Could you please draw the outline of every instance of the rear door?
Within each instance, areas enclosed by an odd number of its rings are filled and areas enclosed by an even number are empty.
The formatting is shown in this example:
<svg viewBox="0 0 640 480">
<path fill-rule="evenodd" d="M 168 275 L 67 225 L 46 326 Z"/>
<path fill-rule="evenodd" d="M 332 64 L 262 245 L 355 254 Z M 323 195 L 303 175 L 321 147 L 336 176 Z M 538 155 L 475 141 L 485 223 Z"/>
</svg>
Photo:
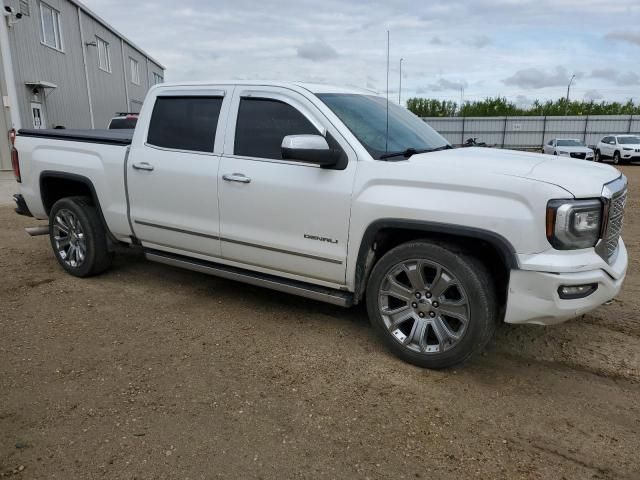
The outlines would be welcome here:
<svg viewBox="0 0 640 480">
<path fill-rule="evenodd" d="M 137 237 L 146 247 L 188 254 L 216 257 L 220 256 L 218 189 L 217 179 L 224 134 L 224 120 L 232 89 L 201 90 L 190 88 L 180 90 L 170 89 L 162 90 L 158 96 L 143 107 L 151 109 L 150 115 L 146 112 L 142 113 L 126 166 L 131 225 Z"/>
<path fill-rule="evenodd" d="M 355 153 L 328 120 L 304 95 L 285 88 L 271 87 L 236 87 L 229 115 L 229 123 L 219 177 L 222 249 L 224 258 L 272 273 L 319 283 L 344 284 L 352 189 L 357 163 Z M 347 156 L 349 162 L 343 170 L 321 168 L 316 165 L 282 159 L 280 146 L 285 135 L 310 134 L 323 135 Z"/>
</svg>

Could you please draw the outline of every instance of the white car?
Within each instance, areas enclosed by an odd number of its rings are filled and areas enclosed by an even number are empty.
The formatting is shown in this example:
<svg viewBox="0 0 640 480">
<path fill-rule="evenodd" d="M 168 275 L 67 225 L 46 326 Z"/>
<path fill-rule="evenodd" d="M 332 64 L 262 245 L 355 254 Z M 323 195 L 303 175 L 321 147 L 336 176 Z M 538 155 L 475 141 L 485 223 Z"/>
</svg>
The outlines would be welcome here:
<svg viewBox="0 0 640 480">
<path fill-rule="evenodd" d="M 627 134 L 625 135 L 611 135 L 603 137 L 597 145 L 595 153 L 595 161 L 600 162 L 606 160 L 610 160 L 615 164 L 628 163 L 634 161 L 640 161 L 640 135 L 633 135 Z"/>
<path fill-rule="evenodd" d="M 553 155 L 562 156 L 579 159 L 594 160 L 594 151 L 588 147 L 579 139 L 559 138 L 553 138 L 546 143 L 543 148 L 543 153 Z"/>
<path fill-rule="evenodd" d="M 117 250 L 129 245 L 144 252 L 149 260 L 345 306 L 365 303 L 372 323 L 392 351 L 405 360 L 424 367 L 439 368 L 459 363 L 487 346 L 499 322 L 553 324 L 578 316 L 614 298 L 620 290 L 627 270 L 627 253 L 621 234 L 628 180 L 612 166 L 523 152 L 473 147 L 457 149 L 411 112 L 370 93 L 354 89 L 311 84 L 264 82 L 158 84 L 149 90 L 134 132 L 123 130 L 20 130 L 11 157 L 20 192 L 16 197 L 17 212 L 48 220 L 47 233 L 56 259 L 63 269 L 80 278 L 107 271 Z M 298 323 L 282 318 L 282 328 L 299 328 Z M 258 329 L 261 309 L 257 303 L 254 313 Z M 233 336 L 233 318 L 225 324 Z M 247 309 L 253 300 L 248 290 Z"/>
</svg>

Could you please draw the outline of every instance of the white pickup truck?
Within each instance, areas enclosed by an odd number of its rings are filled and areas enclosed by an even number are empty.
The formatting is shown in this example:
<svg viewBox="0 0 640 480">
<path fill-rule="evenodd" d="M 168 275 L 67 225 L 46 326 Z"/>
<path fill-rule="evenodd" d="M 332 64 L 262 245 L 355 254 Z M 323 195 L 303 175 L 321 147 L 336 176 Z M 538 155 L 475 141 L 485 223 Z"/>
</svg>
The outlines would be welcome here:
<svg viewBox="0 0 640 480">
<path fill-rule="evenodd" d="M 165 84 L 150 89 L 133 134 L 122 131 L 20 130 L 12 157 L 19 190 L 17 212 L 48 220 L 51 245 L 61 267 L 80 278 L 102 272 L 110 266 L 114 250 L 125 244 L 142 249 L 147 259 L 345 306 L 366 302 L 370 319 L 390 349 L 405 360 L 424 367 L 439 368 L 459 363 L 488 344 L 498 322 L 552 324 L 583 314 L 618 295 L 627 269 L 627 253 L 621 235 L 627 187 L 627 179 L 611 166 L 538 154 L 482 148 L 455 149 L 417 116 L 370 93 L 351 89 L 296 83 L 225 82 Z"/>
</svg>

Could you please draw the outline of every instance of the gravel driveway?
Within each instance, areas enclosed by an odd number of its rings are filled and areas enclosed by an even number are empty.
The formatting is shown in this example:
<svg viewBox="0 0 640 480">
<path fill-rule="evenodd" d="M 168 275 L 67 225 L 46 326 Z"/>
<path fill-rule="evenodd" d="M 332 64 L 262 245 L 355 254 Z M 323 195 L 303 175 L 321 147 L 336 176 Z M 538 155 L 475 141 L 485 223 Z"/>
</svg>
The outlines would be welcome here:
<svg viewBox="0 0 640 480">
<path fill-rule="evenodd" d="M 639 479 L 640 467 L 640 166 L 622 167 L 632 184 L 624 236 L 631 254 L 630 272 L 623 292 L 613 303 L 579 319 L 554 327 L 502 326 L 490 351 L 459 368 L 446 371 L 424 371 L 393 358 L 374 334 L 362 309 L 347 310 L 147 262 L 135 255 L 119 255 L 115 267 L 103 276 L 82 280 L 66 275 L 55 262 L 46 237 L 29 238 L 22 229 L 37 222 L 15 215 L 9 207 L 0 207 L 0 271 L 0 477 L 21 478 L 195 479 L 230 478 L 424 479 Z"/>
</svg>

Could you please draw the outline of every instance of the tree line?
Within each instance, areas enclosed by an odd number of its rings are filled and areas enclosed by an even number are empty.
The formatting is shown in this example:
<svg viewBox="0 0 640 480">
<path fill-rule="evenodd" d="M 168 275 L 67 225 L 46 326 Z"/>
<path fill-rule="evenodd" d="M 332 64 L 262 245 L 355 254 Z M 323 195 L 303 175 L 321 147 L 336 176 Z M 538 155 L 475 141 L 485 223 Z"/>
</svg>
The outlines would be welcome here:
<svg viewBox="0 0 640 480">
<path fill-rule="evenodd" d="M 466 102 L 461 106 L 455 101 L 424 98 L 411 98 L 407 100 L 407 108 L 415 114 L 421 117 L 450 117 L 455 116 L 478 117 L 501 116 L 555 116 L 570 115 L 574 116 L 585 115 L 640 115 L 640 103 L 636 104 L 631 100 L 625 103 L 600 101 L 602 102 L 575 100 L 567 102 L 565 98 L 543 102 L 536 100 L 528 107 L 521 107 L 503 97 L 490 97 L 483 100 L 471 101 Z"/>
</svg>

